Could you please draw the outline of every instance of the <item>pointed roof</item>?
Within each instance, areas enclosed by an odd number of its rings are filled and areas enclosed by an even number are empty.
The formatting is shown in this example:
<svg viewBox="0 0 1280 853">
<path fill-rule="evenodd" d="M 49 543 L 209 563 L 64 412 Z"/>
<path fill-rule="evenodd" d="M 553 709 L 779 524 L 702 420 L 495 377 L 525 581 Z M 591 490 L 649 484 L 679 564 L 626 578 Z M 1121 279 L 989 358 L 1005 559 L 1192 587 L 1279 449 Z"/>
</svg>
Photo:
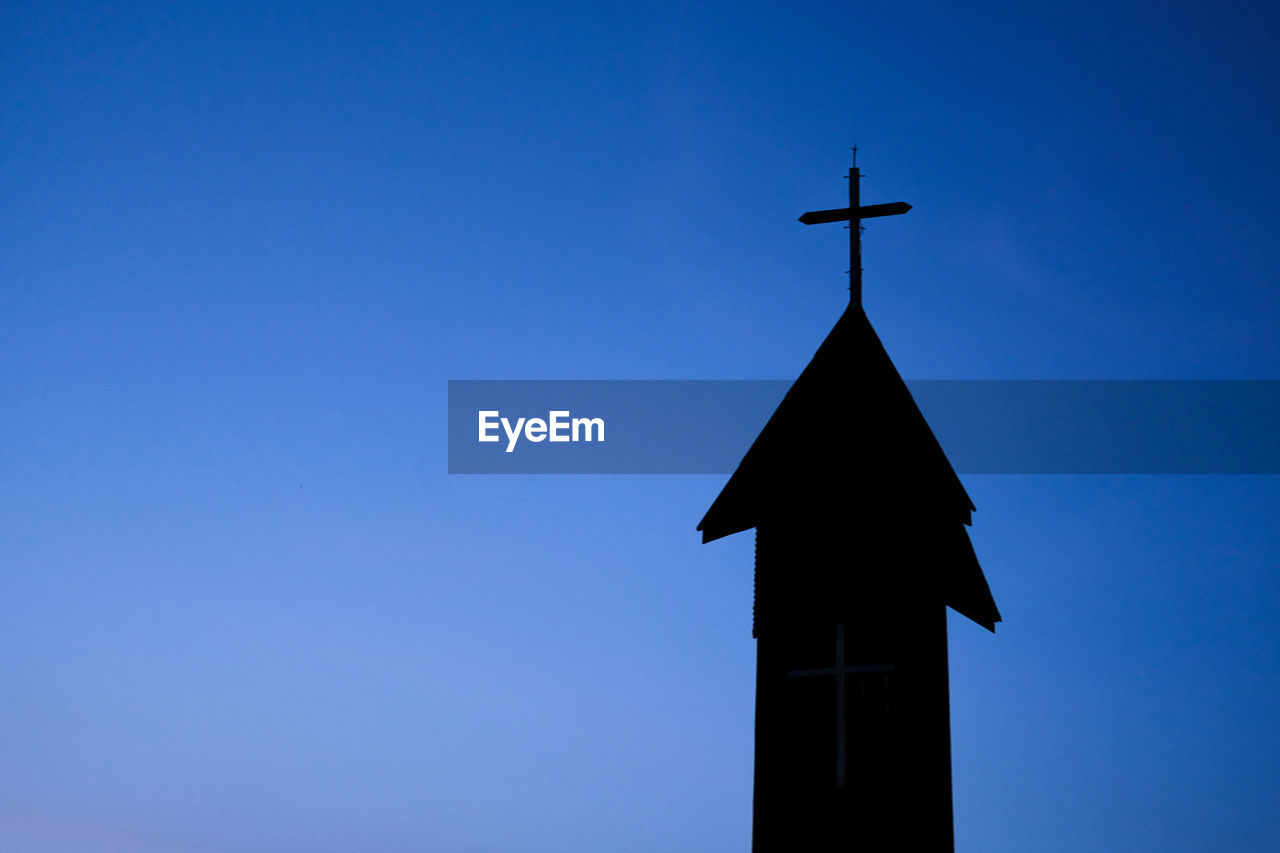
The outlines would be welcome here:
<svg viewBox="0 0 1280 853">
<path fill-rule="evenodd" d="M 758 526 L 761 522 L 785 519 L 805 525 L 869 530 L 907 527 L 918 530 L 936 543 L 929 549 L 946 564 L 937 567 L 946 604 L 991 630 L 1000 617 L 965 530 L 975 507 L 862 310 L 850 305 L 786 395 L 699 524 L 704 543 Z"/>
</svg>

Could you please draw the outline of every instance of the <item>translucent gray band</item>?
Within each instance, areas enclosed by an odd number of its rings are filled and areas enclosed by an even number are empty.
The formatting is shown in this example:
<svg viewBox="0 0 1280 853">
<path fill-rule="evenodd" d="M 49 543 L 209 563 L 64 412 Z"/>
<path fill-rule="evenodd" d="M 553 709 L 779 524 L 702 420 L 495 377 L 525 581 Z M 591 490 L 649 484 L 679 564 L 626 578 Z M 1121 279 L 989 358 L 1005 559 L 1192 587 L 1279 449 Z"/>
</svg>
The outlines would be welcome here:
<svg viewBox="0 0 1280 853">
<path fill-rule="evenodd" d="M 1213 380 L 1201 381 L 924 380 L 907 383 L 958 474 L 1280 474 L 1280 381 Z M 448 471 L 457 474 L 730 474 L 791 385 L 783 380 L 451 380 L 448 385 Z M 813 441 L 837 444 L 854 435 L 846 413 L 814 425 Z M 487 441 L 479 440 L 485 423 Z"/>
</svg>

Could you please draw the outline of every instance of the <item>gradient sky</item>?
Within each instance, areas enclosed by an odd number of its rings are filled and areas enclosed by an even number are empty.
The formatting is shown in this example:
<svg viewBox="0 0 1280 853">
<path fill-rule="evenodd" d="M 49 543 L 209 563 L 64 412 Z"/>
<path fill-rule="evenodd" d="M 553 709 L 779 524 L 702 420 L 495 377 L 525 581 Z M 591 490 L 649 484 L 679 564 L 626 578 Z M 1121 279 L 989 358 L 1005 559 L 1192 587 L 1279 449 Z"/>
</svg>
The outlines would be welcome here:
<svg viewBox="0 0 1280 853">
<path fill-rule="evenodd" d="M 749 533 L 703 547 L 694 529 L 723 477 L 451 477 L 444 472 L 447 379 L 791 379 L 802 369 L 844 305 L 845 231 L 796 224 L 801 211 L 843 205 L 849 144 L 860 145 L 864 202 L 910 201 L 910 215 L 867 223 L 866 309 L 904 377 L 919 379 L 1280 379 L 1280 8 L 1264 2 L 949 3 L 2 3 L 0 7 L 0 507 L 0 849 L 36 853 L 499 853 L 749 850 L 754 672 Z M 970 476 L 975 545 L 1005 619 L 994 636 L 953 615 L 951 677 L 957 850 L 1273 851 L 1280 836 L 1280 477 Z"/>
</svg>

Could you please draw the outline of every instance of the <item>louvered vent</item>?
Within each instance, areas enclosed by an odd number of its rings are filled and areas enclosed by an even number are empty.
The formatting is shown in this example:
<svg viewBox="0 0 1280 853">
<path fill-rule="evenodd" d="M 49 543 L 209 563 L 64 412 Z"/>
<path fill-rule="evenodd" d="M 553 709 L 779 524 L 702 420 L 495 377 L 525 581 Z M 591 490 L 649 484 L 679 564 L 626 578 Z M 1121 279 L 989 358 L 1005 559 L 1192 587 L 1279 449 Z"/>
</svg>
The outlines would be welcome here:
<svg viewBox="0 0 1280 853">
<path fill-rule="evenodd" d="M 757 613 L 759 598 L 760 549 L 760 531 L 757 527 L 755 539 L 755 557 L 753 569 L 753 588 L 752 611 L 752 635 L 753 639 L 758 637 L 757 628 Z"/>
</svg>

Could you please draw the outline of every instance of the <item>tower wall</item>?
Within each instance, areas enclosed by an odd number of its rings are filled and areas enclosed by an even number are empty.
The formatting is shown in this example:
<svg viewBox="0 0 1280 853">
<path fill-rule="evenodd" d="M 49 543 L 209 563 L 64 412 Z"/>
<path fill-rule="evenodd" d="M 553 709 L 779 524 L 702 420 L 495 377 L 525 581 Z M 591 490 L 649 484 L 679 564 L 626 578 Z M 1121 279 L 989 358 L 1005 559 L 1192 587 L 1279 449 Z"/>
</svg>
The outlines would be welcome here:
<svg viewBox="0 0 1280 853">
<path fill-rule="evenodd" d="M 757 638 L 757 693 L 753 852 L 760 853 L 813 850 L 953 850 L 945 606 L 929 579 L 935 571 L 926 533 L 888 524 L 848 524 L 836 533 L 793 520 L 757 527 L 755 630 Z"/>
</svg>

